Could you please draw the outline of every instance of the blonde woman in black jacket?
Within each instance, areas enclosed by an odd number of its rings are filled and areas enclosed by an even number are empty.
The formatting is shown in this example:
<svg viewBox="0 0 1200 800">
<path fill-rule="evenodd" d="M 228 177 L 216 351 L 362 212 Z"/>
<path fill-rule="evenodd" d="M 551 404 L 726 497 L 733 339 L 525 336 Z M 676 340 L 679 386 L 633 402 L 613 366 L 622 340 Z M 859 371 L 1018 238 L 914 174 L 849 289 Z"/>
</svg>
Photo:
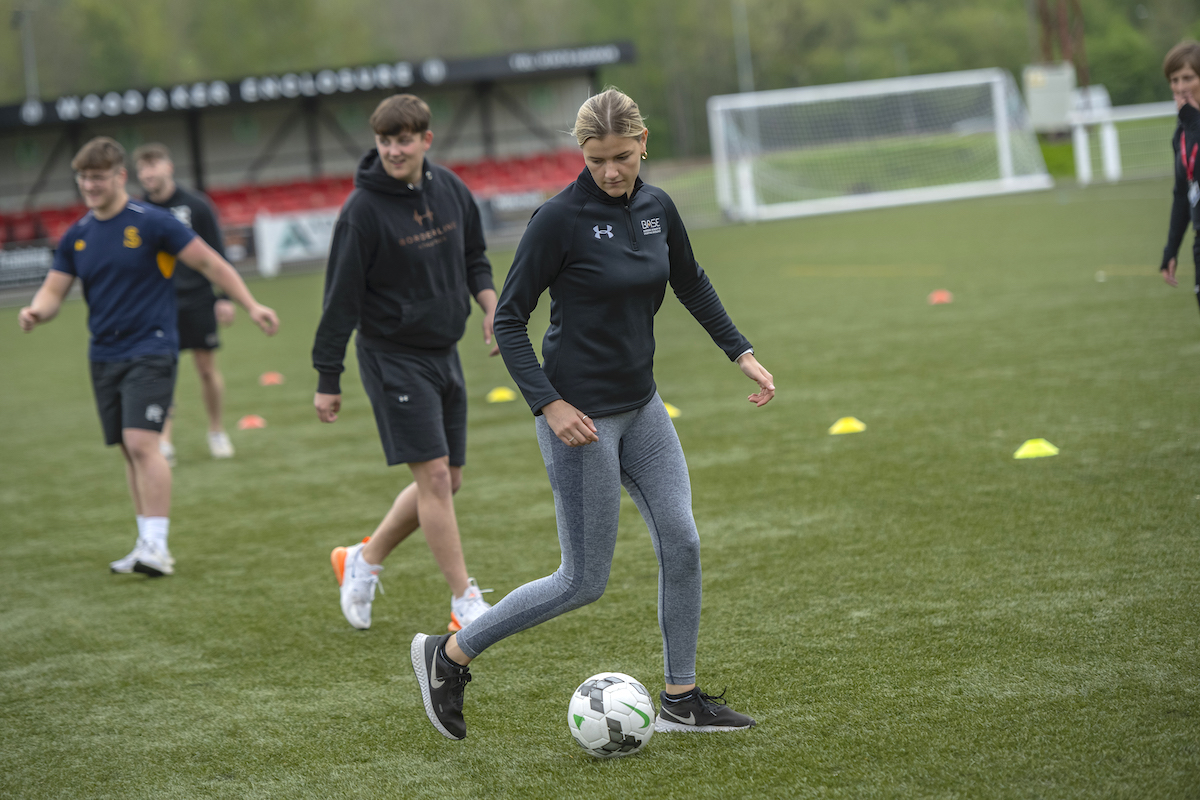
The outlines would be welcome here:
<svg viewBox="0 0 1200 800">
<path fill-rule="evenodd" d="M 598 599 L 606 588 L 616 537 L 621 487 L 627 489 L 647 524 L 660 566 L 658 607 L 664 658 L 665 688 L 655 730 L 722 732 L 749 729 L 756 721 L 696 687 L 696 661 L 701 598 L 699 539 L 691 510 L 691 491 L 684 453 L 653 381 L 654 319 L 669 287 L 716 343 L 758 387 L 748 400 L 762 407 L 775 395 L 772 376 L 755 360 L 752 347 L 728 317 L 704 271 L 697 265 L 682 221 L 668 194 L 637 177 L 649 135 L 636 104 L 621 92 L 611 88 L 583 103 L 574 130 L 586 163 L 575 182 L 536 211 L 520 243 L 500 299 L 494 328 L 505 362 L 535 416 L 538 439 L 554 494 L 562 563 L 553 574 L 518 588 L 470 625 L 450 637 L 415 636 L 410 652 L 430 722 L 445 736 L 459 740 L 467 735 L 461 707 L 469 662 L 501 639 Z M 531 311 L 547 290 L 551 296 L 550 325 L 541 348 L 545 363 L 539 365 L 526 329 Z"/>
</svg>

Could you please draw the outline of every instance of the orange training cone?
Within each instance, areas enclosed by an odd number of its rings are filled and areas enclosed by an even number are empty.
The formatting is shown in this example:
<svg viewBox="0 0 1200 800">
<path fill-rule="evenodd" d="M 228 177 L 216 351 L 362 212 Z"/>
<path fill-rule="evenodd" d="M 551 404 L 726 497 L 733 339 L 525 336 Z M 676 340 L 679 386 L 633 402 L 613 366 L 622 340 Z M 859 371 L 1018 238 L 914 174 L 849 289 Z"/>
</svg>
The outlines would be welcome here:
<svg viewBox="0 0 1200 800">
<path fill-rule="evenodd" d="M 266 422 L 260 415 L 245 415 L 239 420 L 237 425 L 239 430 L 261 429 L 266 427 Z"/>
</svg>

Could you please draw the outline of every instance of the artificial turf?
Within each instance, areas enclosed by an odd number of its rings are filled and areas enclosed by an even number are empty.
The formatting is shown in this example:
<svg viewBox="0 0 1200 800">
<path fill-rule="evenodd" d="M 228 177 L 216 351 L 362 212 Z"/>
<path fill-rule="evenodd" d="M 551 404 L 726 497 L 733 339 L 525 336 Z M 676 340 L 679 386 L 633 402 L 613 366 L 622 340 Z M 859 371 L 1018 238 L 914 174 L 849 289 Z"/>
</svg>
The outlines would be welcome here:
<svg viewBox="0 0 1200 800">
<path fill-rule="evenodd" d="M 102 447 L 87 379 L 84 305 L 71 301 L 54 323 L 22 336 L 13 309 L 0 310 L 0 416 L 4 421 L 0 492 L 4 579 L 0 587 L 0 796 L 19 798 L 752 797 L 1189 798 L 1200 796 L 1200 317 L 1189 289 L 1169 290 L 1155 274 L 1170 200 L 1163 180 L 698 231 L 692 240 L 728 309 L 778 383 L 777 399 L 759 410 L 744 401 L 751 387 L 672 298 L 657 318 L 659 392 L 684 413 L 675 422 L 689 459 L 705 572 L 699 667 L 701 685 L 759 719 L 756 729 L 732 735 L 656 735 L 637 757 L 594 761 L 567 734 L 568 694 L 591 673 L 614 670 L 638 676 L 654 694 L 662 687 L 653 554 L 637 512 L 626 498 L 610 586 L 601 601 L 498 644 L 475 663 L 466 703 L 469 738 L 452 743 L 426 721 L 406 652 L 413 633 L 445 630 L 449 593 L 418 533 L 388 560 L 370 631 L 353 631 L 340 615 L 328 551 L 370 533 L 407 474 L 384 466 L 369 409 L 351 363 L 341 420 L 325 427 L 314 419 L 309 351 L 320 308 L 320 275 L 253 282 L 254 291 L 282 315 L 281 334 L 265 339 L 241 315 L 218 358 L 228 385 L 227 422 L 259 413 L 267 428 L 233 433 L 236 459 L 208 459 L 197 382 L 188 355 L 181 362 L 171 546 L 179 572 L 167 579 L 107 574 L 107 564 L 130 548 L 135 535 L 119 455 Z M 461 350 L 472 400 L 467 476 L 456 501 L 470 572 L 500 595 L 557 567 L 553 504 L 523 403 L 485 404 L 487 390 L 511 383 L 500 361 L 486 358 L 475 313 Z M 1013 460 L 1018 445 L 1041 436 L 1062 449 L 1052 458 Z M 866 432 L 830 437 L 828 426 L 849 414 L 866 422 Z M 951 290 L 953 304 L 929 306 L 933 289 Z M 283 372 L 283 386 L 257 385 L 266 370 Z M 500 275 L 512 254 L 492 254 Z"/>
</svg>

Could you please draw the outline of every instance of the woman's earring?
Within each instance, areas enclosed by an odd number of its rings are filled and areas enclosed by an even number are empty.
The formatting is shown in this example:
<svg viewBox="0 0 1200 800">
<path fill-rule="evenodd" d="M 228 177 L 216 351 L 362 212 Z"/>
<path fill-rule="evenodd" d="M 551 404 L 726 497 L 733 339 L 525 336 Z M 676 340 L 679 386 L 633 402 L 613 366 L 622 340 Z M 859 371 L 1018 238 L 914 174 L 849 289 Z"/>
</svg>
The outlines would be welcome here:
<svg viewBox="0 0 1200 800">
<path fill-rule="evenodd" d="M 641 160 L 647 160 L 647 153 L 644 149 L 641 155 Z"/>
</svg>

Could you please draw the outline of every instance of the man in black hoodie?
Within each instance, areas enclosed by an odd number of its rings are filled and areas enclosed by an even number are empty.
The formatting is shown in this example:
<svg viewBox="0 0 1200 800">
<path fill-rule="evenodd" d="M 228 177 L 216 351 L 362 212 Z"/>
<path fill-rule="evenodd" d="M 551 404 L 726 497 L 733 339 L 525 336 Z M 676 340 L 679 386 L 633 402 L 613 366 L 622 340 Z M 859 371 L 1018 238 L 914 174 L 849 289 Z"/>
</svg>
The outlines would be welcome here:
<svg viewBox="0 0 1200 800">
<path fill-rule="evenodd" d="M 388 465 L 408 464 L 415 480 L 400 493 L 373 535 L 354 546 L 335 548 L 330 556 L 341 591 L 341 606 L 348 623 L 361 630 L 370 627 L 371 605 L 384 558 L 419 526 L 452 591 L 450 630 L 459 630 L 489 607 L 466 569 L 452 499 L 460 484 L 465 457 L 467 399 L 456 344 L 464 332 L 472 295 L 484 311 L 484 343 L 491 344 L 496 298 L 477 206 L 467 188 L 452 172 L 425 159 L 433 139 L 428 105 L 414 95 L 399 94 L 382 101 L 370 119 L 377 146 L 360 161 L 353 191 L 344 204 L 335 227 L 326 276 L 324 307 L 313 350 L 313 364 L 320 376 L 314 404 L 321 422 L 334 423 L 341 406 L 340 377 L 349 334 L 357 328 L 356 346 L 361 378 L 375 416 Z"/>
</svg>

